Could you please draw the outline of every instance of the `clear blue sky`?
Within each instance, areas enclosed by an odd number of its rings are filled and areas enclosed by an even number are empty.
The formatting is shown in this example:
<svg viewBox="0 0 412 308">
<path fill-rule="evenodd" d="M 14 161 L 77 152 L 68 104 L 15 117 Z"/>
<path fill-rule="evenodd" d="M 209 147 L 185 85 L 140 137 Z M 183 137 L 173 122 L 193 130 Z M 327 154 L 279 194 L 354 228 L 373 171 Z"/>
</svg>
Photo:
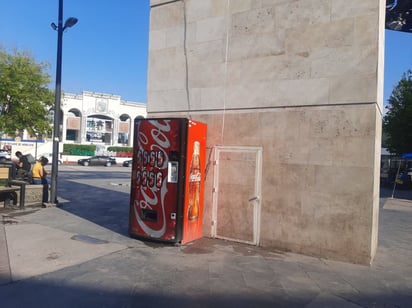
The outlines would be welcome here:
<svg viewBox="0 0 412 308">
<path fill-rule="evenodd" d="M 80 94 L 83 90 L 121 95 L 122 99 L 141 102 L 146 102 L 147 62 L 150 0 L 64 0 L 64 20 L 71 16 L 79 18 L 78 24 L 66 31 L 63 37 L 63 52 L 62 91 Z M 57 23 L 58 15 L 58 0 L 15 0 L 11 1 L 1 0 L 0 5 L 0 46 L 10 50 L 14 48 L 21 50 L 30 50 L 36 61 L 49 62 L 52 66 L 50 73 L 53 77 L 52 89 L 54 82 L 57 46 L 57 32 L 52 30 L 50 26 L 51 22 Z M 412 33 L 385 30 L 385 79 L 384 94 L 385 102 L 404 72 L 412 68 Z"/>
<path fill-rule="evenodd" d="M 384 73 L 385 77 L 384 86 L 384 92 L 385 104 L 393 89 L 397 84 L 407 70 L 412 70 L 412 33 L 389 30 L 385 30 L 385 60 Z"/>
<path fill-rule="evenodd" d="M 76 17 L 79 21 L 75 26 L 66 30 L 63 36 L 62 92 L 80 94 L 84 91 L 89 91 L 120 95 L 122 99 L 139 102 L 146 102 L 147 64 L 149 21 L 150 4 L 148 0 L 64 0 L 63 23 L 69 17 Z M 0 46 L 7 49 L 29 50 L 37 62 L 47 62 L 51 64 L 51 68 L 49 72 L 52 76 L 51 89 L 54 89 L 57 47 L 57 31 L 53 31 L 50 25 L 53 22 L 58 23 L 58 0 L 0 0 Z"/>
</svg>

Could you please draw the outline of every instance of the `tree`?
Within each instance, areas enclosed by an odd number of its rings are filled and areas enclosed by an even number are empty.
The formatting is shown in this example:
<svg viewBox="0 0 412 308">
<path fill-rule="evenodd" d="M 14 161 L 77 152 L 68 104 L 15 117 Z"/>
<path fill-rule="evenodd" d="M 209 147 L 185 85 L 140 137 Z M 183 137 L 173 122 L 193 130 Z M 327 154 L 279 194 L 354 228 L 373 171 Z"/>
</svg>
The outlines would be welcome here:
<svg viewBox="0 0 412 308">
<path fill-rule="evenodd" d="M 28 52 L 21 52 L 15 51 L 11 54 L 0 48 L 0 131 L 10 136 L 14 137 L 17 131 L 27 130 L 31 136 L 35 136 L 36 132 L 42 134 L 51 130 L 47 116 L 50 108 L 53 104 L 54 99 L 53 92 L 47 87 L 50 83 L 50 76 L 46 71 L 50 66 L 45 63 L 36 63 L 34 59 L 30 56 Z"/>
<path fill-rule="evenodd" d="M 389 99 L 388 98 L 387 112 L 383 119 L 383 131 L 387 138 L 385 142 L 391 153 L 401 154 L 409 152 L 412 152 L 412 71 L 408 70 L 403 76 L 393 90 Z"/>
</svg>

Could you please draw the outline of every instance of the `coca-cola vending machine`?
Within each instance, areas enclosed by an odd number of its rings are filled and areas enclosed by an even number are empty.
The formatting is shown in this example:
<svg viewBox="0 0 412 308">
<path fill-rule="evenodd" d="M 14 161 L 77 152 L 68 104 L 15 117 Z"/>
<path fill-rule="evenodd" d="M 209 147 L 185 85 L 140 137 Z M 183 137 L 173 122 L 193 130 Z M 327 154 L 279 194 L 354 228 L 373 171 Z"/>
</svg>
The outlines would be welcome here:
<svg viewBox="0 0 412 308">
<path fill-rule="evenodd" d="M 207 128 L 206 124 L 184 118 L 151 118 L 147 119 L 136 119 L 134 123 L 134 146 L 131 185 L 129 221 L 129 235 L 135 238 L 177 243 L 186 243 L 202 237 L 202 231 L 204 188 L 206 158 L 206 138 Z"/>
</svg>

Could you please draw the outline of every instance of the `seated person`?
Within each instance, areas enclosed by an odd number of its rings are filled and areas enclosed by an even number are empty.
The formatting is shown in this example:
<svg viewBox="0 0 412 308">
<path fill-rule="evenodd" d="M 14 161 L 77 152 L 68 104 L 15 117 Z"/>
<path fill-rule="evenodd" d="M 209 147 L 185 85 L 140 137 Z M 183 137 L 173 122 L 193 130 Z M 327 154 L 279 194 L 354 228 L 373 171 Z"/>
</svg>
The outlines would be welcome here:
<svg viewBox="0 0 412 308">
<path fill-rule="evenodd" d="M 18 163 L 16 164 L 17 172 L 17 178 L 22 179 L 27 179 L 30 173 L 31 165 L 28 160 L 28 158 L 19 151 L 18 150 L 15 154 L 19 159 Z"/>
<path fill-rule="evenodd" d="M 43 193 L 42 202 L 44 207 L 46 202 L 47 204 L 48 202 L 49 197 L 48 195 L 48 191 L 49 187 L 48 186 L 49 182 L 47 178 L 47 173 L 44 169 L 44 166 L 48 164 L 48 159 L 44 157 L 41 157 L 32 168 L 32 178 L 33 184 L 43 185 Z"/>
</svg>

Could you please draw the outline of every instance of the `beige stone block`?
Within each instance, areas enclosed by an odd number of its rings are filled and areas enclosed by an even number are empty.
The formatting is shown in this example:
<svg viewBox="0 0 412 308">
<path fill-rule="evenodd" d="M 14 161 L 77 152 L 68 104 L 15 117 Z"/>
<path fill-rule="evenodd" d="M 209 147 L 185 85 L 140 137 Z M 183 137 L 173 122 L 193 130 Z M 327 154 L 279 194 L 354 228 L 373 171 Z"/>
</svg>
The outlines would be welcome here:
<svg viewBox="0 0 412 308">
<path fill-rule="evenodd" d="M 166 31 L 164 30 L 152 30 L 151 32 L 150 30 L 149 43 L 149 50 L 157 50 L 166 48 Z"/>
<path fill-rule="evenodd" d="M 210 87 L 206 88 L 203 88 L 197 89 L 200 93 L 200 98 L 196 101 L 192 100 L 193 104 L 192 105 L 198 110 L 220 110 L 223 105 L 224 107 L 224 101 L 225 99 L 224 94 L 225 92 L 223 87 Z"/>
<path fill-rule="evenodd" d="M 325 25 L 319 25 L 319 24 L 301 27 L 292 28 L 286 31 L 285 44 L 287 53 L 291 53 L 312 52 L 317 49 L 321 48 L 334 48 L 352 46 L 354 42 L 354 19 L 347 19 L 345 20 L 341 20 Z"/>
<path fill-rule="evenodd" d="M 381 0 L 375 1 L 377 0 L 354 1 L 350 2 L 337 0 L 330 0 L 331 8 L 331 19 L 336 20 L 356 17 L 357 16 L 362 16 L 369 15 L 373 14 L 373 16 L 377 16 L 378 8 L 378 2 L 380 1 L 380 5 L 385 5 L 384 1 Z"/>
<path fill-rule="evenodd" d="M 292 140 L 296 141 L 297 138 L 299 138 L 300 130 L 300 125 L 302 120 L 301 116 L 301 112 L 296 108 L 291 108 L 289 109 L 276 109 L 269 111 L 271 112 L 265 111 L 259 112 L 260 134 L 264 140 L 276 138 L 273 144 L 276 145 L 280 141 L 288 140 Z"/>
<path fill-rule="evenodd" d="M 307 141 L 308 152 L 307 155 L 307 163 L 311 165 L 320 165 L 331 166 L 334 161 L 335 145 L 334 141 L 329 138 L 315 138 L 313 139 L 306 139 Z"/>
<path fill-rule="evenodd" d="M 189 66 L 189 86 L 195 88 L 210 87 L 223 86 L 225 83 L 225 75 L 226 67 L 224 63 L 202 63 L 201 65 L 195 66 L 193 65 Z"/>
<path fill-rule="evenodd" d="M 330 95 L 329 104 L 335 104 L 339 103 L 343 104 L 347 103 L 366 102 L 376 102 L 377 96 L 376 86 L 377 84 L 377 78 L 376 74 L 372 74 L 358 75 L 354 76 L 351 74 L 347 75 L 343 74 L 337 77 L 329 79 L 330 85 Z"/>
<path fill-rule="evenodd" d="M 340 48 L 334 48 L 324 49 L 318 54 L 314 54 L 310 57 L 311 63 L 311 77 L 316 78 L 321 78 L 339 76 L 343 74 L 347 75 L 351 74 L 355 75 L 360 74 L 371 74 L 376 73 L 377 53 L 375 46 L 364 46 L 361 48 L 346 47 Z"/>
<path fill-rule="evenodd" d="M 40 207 L 42 206 L 43 194 L 43 186 L 41 185 L 35 185 L 27 184 L 25 188 L 25 198 L 24 203 L 25 201 L 25 207 Z M 17 206 L 20 206 L 20 190 L 19 190 L 15 193 L 17 193 Z"/>
<path fill-rule="evenodd" d="M 371 195 L 373 187 L 374 182 L 373 173 L 373 162 L 371 162 L 371 166 L 369 167 L 346 166 L 340 167 L 338 166 L 334 169 L 336 170 L 335 175 L 336 175 L 335 182 L 339 192 L 343 194 L 354 195 L 363 193 Z M 371 206 L 371 204 L 368 205 Z M 367 218 L 370 219 L 370 217 Z"/>
<path fill-rule="evenodd" d="M 202 20 L 196 22 L 196 42 L 202 42 L 216 40 L 221 40 L 226 38 L 227 34 L 226 28 L 227 21 L 225 17 L 215 17 Z"/>
<path fill-rule="evenodd" d="M 224 119 L 223 121 L 224 116 L 225 115 L 220 112 L 213 114 L 197 114 L 192 116 L 194 117 L 195 115 L 197 120 L 207 123 L 208 128 L 207 131 L 207 141 L 208 147 L 209 147 L 213 148 L 215 145 L 219 145 L 223 144 L 222 127 L 223 125 L 224 127 Z M 212 156 L 211 159 L 213 159 Z"/>
<path fill-rule="evenodd" d="M 167 112 L 179 110 L 179 111 L 184 110 L 188 110 L 187 97 L 186 91 L 184 89 L 180 90 L 156 91 L 148 91 L 148 102 L 147 109 L 148 113 L 153 112 Z"/>
<path fill-rule="evenodd" d="M 277 4 L 275 7 L 275 12 L 276 18 L 279 20 L 276 25 L 287 29 L 290 28 L 305 27 L 309 25 L 318 24 L 326 24 L 330 22 L 330 1 L 308 0 L 303 1 L 286 1 L 282 4 Z"/>
<path fill-rule="evenodd" d="M 186 1 L 186 14 L 187 22 L 190 23 L 196 22 L 200 20 L 206 19 L 211 17 L 211 4 L 212 0 L 196 1 L 192 1 L 188 0 L 190 1 Z"/>
<path fill-rule="evenodd" d="M 228 63 L 227 71 L 228 79 L 227 83 L 231 85 L 254 83 L 261 81 L 280 80 L 284 79 L 288 80 L 303 79 L 309 79 L 311 76 L 311 62 L 304 56 L 297 56 L 277 55 L 275 56 L 267 56 L 248 58 L 241 61 L 232 61 Z"/>
<path fill-rule="evenodd" d="M 163 29 L 180 25 L 184 24 L 184 18 L 183 1 L 177 1 L 163 6 L 152 7 L 150 11 L 150 31 Z"/>
<path fill-rule="evenodd" d="M 355 42 L 354 42 L 356 46 L 373 46 L 376 50 L 376 42 L 378 41 L 379 31 L 378 32 L 379 26 L 379 22 L 373 14 L 372 15 L 360 16 L 355 19 Z"/>
<path fill-rule="evenodd" d="M 179 26 L 172 27 L 167 29 L 166 34 L 166 44 L 165 48 L 182 47 L 184 44 L 184 26 L 182 25 L 177 25 Z"/>
<path fill-rule="evenodd" d="M 224 142 L 228 144 L 238 145 L 242 145 L 246 144 L 251 145 L 257 145 L 257 135 L 259 131 L 259 114 L 254 114 L 230 113 L 226 115 L 225 120 Z M 242 125 L 243 123 L 247 123 L 247 125 Z"/>
<path fill-rule="evenodd" d="M 171 48 L 155 51 L 151 51 L 149 54 L 148 91 L 159 91 L 183 89 L 186 87 L 186 72 L 185 59 L 181 49 Z"/>
<path fill-rule="evenodd" d="M 231 14 L 235 14 L 240 12 L 244 12 L 250 10 L 254 8 L 261 8 L 261 5 L 256 5 L 256 1 L 254 0 L 243 0 L 239 1 L 233 1 L 229 2 L 230 6 L 230 12 Z M 257 1 L 260 2 L 262 1 Z"/>
<path fill-rule="evenodd" d="M 336 106 L 332 107 L 326 106 L 320 106 L 315 108 L 307 109 L 302 111 L 302 122 L 309 124 L 301 133 L 307 133 L 307 136 L 315 136 L 319 138 L 332 138 L 332 140 L 338 137 L 357 137 L 374 136 L 374 130 L 375 120 L 373 115 L 375 111 L 375 106 L 372 104 L 369 105 L 349 106 Z"/>
<path fill-rule="evenodd" d="M 375 142 L 374 138 L 367 136 L 362 138 L 358 137 L 351 137 L 337 138 L 335 141 L 336 145 L 333 152 L 334 164 L 340 167 L 351 166 L 368 167 L 374 159 L 375 154 L 374 148 Z"/>
<path fill-rule="evenodd" d="M 232 61 L 237 60 L 250 59 L 260 57 L 277 56 L 285 54 L 284 42 L 279 36 L 274 33 L 263 33 L 259 34 L 251 34 L 234 36 L 230 37 L 230 44 L 228 48 L 228 60 Z"/>
<path fill-rule="evenodd" d="M 314 105 L 323 104 L 328 102 L 329 92 L 329 83 L 328 79 L 302 79 L 298 80 L 281 80 L 251 83 L 242 85 L 227 87 L 227 101 L 226 108 L 243 108 L 258 107 L 291 106 Z"/>
<path fill-rule="evenodd" d="M 222 16 L 227 15 L 232 11 L 228 11 L 235 5 L 235 6 L 242 3 L 240 2 L 246 2 L 246 3 L 250 0 L 246 0 L 236 1 L 238 3 L 234 3 L 234 1 L 228 2 L 229 1 L 213 0 L 211 2 L 211 16 Z"/>
<path fill-rule="evenodd" d="M 191 23 L 187 23 L 186 26 L 184 36 L 188 52 L 192 46 L 198 44 L 196 37 L 197 31 L 197 23 L 195 22 Z"/>
<path fill-rule="evenodd" d="M 186 7 L 187 21 L 190 23 L 209 18 L 214 17 L 223 16 L 227 14 L 227 1 L 215 0 L 192 1 L 188 0 L 190 1 L 186 1 Z M 241 0 L 237 2 L 242 2 Z"/>
<path fill-rule="evenodd" d="M 187 50 L 188 56 L 188 61 L 190 66 L 198 66 L 207 63 L 221 63 L 225 61 L 226 45 L 224 40 L 213 40 L 215 41 L 210 41 L 196 44 L 192 44 L 188 46 Z"/>
<path fill-rule="evenodd" d="M 275 12 L 272 7 L 264 7 L 234 14 L 231 21 L 231 29 L 230 31 L 232 36 L 243 35 L 259 34 L 266 33 L 271 33 L 274 31 L 276 23 Z"/>
</svg>

